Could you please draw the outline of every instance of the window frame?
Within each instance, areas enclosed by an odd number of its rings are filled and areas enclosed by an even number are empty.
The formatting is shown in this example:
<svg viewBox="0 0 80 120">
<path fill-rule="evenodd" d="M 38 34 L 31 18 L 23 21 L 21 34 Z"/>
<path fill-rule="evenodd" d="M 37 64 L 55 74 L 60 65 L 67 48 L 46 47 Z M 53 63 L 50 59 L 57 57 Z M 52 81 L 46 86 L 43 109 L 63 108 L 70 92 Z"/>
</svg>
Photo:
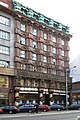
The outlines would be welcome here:
<svg viewBox="0 0 80 120">
<path fill-rule="evenodd" d="M 10 27 L 10 18 L 6 17 L 2 15 L 0 15 L 0 24 L 2 24 Z M 2 18 L 1 19 L 1 17 L 2 17 Z"/>
<path fill-rule="evenodd" d="M 20 29 L 21 31 L 25 31 L 25 24 L 20 23 L 22 24 L 20 24 Z"/>
<path fill-rule="evenodd" d="M 21 58 L 25 58 L 25 51 L 24 50 L 20 50 L 20 56 Z M 23 54 L 23 52 L 24 52 L 24 53 Z"/>
<path fill-rule="evenodd" d="M 10 40 L 10 33 L 2 30 L 0 30 L 0 38 L 4 40 Z M 4 38 L 4 36 L 5 36 L 5 37 Z M 7 36 L 8 36 L 8 37 L 7 38 Z"/>
<path fill-rule="evenodd" d="M 0 44 L 0 49 L 1 47 L 0 51 L 2 51 L 0 53 L 3 54 L 9 55 L 10 53 L 10 48 L 5 46 L 1 46 Z"/>
</svg>

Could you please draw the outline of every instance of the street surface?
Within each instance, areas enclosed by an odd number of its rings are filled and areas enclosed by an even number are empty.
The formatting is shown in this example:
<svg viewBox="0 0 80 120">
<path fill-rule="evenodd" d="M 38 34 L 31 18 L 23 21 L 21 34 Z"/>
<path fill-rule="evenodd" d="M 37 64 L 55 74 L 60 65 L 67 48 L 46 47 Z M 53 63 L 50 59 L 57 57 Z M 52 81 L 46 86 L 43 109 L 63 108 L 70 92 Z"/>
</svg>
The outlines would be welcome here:
<svg viewBox="0 0 80 120">
<path fill-rule="evenodd" d="M 77 116 L 80 116 L 80 110 L 75 110 L 71 111 L 52 111 L 48 112 L 34 113 L 24 113 L 10 114 L 0 114 L 0 120 L 76 120 Z"/>
</svg>

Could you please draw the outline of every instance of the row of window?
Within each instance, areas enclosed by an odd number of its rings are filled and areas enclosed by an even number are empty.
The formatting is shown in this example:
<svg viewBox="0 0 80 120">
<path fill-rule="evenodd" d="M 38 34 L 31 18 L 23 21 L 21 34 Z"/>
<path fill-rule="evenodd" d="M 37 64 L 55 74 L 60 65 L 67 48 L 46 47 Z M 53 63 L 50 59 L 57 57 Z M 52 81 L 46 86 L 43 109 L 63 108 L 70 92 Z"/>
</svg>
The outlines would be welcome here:
<svg viewBox="0 0 80 120">
<path fill-rule="evenodd" d="M 21 79 L 20 81 L 19 79 L 19 82 L 21 86 L 34 87 L 38 87 L 40 85 L 42 87 L 48 88 L 50 85 L 50 87 L 54 87 L 55 89 L 55 87 L 59 89 L 59 88 L 63 88 L 61 89 L 65 88 L 65 84 L 64 83 L 54 82 L 52 81 L 51 83 L 47 81 L 42 80 L 42 82 L 41 80 L 39 84 L 39 81 L 35 80 L 25 80 Z M 21 88 L 21 90 L 23 89 L 25 88 Z"/>
<path fill-rule="evenodd" d="M 34 48 L 38 48 L 38 45 L 36 41 L 33 41 L 32 44 L 33 49 Z M 42 45 L 44 51 L 48 51 L 48 46 L 44 44 L 43 43 L 43 47 Z M 52 53 L 55 54 L 57 53 L 57 51 L 55 47 L 52 48 Z M 25 44 L 25 39 L 21 37 L 21 41 L 20 42 L 21 44 Z M 61 55 L 64 56 L 64 50 L 61 50 Z"/>
<path fill-rule="evenodd" d="M 38 35 L 38 30 L 35 28 L 32 29 L 32 34 L 36 36 Z M 20 24 L 20 29 L 23 31 L 27 30 L 26 29 L 24 24 Z M 44 32 L 43 35 L 43 39 L 48 39 L 48 34 Z M 52 39 L 52 41 L 56 43 L 56 38 L 53 34 Z M 64 45 L 64 41 L 61 37 L 60 40 L 60 44 Z"/>
<path fill-rule="evenodd" d="M 33 61 L 38 60 L 38 55 L 33 53 L 32 54 L 32 60 L 35 60 Z M 20 57 L 25 58 L 25 51 L 21 50 L 20 51 Z M 43 62 L 47 63 L 48 59 L 46 56 L 43 56 Z M 55 66 L 56 62 L 56 59 L 53 58 L 52 60 L 52 64 L 54 64 Z M 61 65 L 64 66 L 64 61 L 61 61 Z"/>
<path fill-rule="evenodd" d="M 8 18 L 4 16 L 0 15 L 0 23 L 5 25 L 10 26 L 10 18 Z M 4 31 L 0 31 L 0 38 L 6 39 L 9 40 L 10 38 L 10 34 L 8 32 Z M 38 35 L 38 30 L 35 28 L 32 29 L 32 34 L 36 36 Z M 20 24 L 20 28 L 23 32 L 24 30 L 25 32 L 26 28 L 24 24 Z M 44 33 L 43 36 L 44 39 L 47 39 L 48 37 L 47 33 Z M 64 40 L 60 38 L 60 44 L 64 45 Z M 21 38 L 22 44 L 25 44 L 25 38 Z M 56 37 L 53 36 L 52 39 L 53 42 L 56 42 Z"/>
</svg>

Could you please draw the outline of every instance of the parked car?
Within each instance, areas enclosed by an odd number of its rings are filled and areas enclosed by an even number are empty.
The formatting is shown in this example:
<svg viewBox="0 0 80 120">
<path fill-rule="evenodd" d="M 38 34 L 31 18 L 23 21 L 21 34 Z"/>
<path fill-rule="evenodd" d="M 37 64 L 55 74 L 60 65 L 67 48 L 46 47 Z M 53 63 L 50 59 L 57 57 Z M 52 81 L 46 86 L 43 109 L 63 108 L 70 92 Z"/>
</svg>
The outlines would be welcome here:
<svg viewBox="0 0 80 120">
<path fill-rule="evenodd" d="M 72 104 L 68 106 L 67 109 L 70 110 L 76 110 L 80 109 L 80 105 L 76 104 Z"/>
<path fill-rule="evenodd" d="M 40 111 L 44 111 L 45 112 L 50 111 L 50 106 L 46 105 L 39 105 L 39 109 Z"/>
<path fill-rule="evenodd" d="M 20 106 L 18 107 L 20 112 L 35 112 L 35 106 L 33 105 L 25 105 L 27 104 Z"/>
<path fill-rule="evenodd" d="M 3 113 L 3 110 L 4 109 L 0 108 L 0 114 Z"/>
<path fill-rule="evenodd" d="M 64 106 L 59 105 L 55 104 L 57 105 L 54 104 L 50 106 L 51 111 L 52 110 L 56 110 L 61 111 L 59 110 L 64 110 Z"/>
<path fill-rule="evenodd" d="M 19 112 L 19 109 L 15 106 L 4 106 L 2 107 L 1 107 L 3 111 L 3 113 L 11 113 L 9 114 L 15 113 L 15 114 Z"/>
</svg>

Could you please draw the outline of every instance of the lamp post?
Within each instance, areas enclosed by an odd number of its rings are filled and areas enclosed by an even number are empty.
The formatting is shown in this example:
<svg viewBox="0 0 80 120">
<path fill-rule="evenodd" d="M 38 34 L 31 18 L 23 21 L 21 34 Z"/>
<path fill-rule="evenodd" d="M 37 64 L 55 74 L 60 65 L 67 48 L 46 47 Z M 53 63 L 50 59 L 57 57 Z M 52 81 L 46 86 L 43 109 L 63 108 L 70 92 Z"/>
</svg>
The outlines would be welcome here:
<svg viewBox="0 0 80 120">
<path fill-rule="evenodd" d="M 66 69 L 66 110 L 68 106 L 68 73 L 69 69 Z"/>
<path fill-rule="evenodd" d="M 68 73 L 71 69 L 77 67 L 75 66 L 73 67 L 69 69 L 70 68 L 66 69 L 66 110 L 68 106 Z"/>
</svg>

